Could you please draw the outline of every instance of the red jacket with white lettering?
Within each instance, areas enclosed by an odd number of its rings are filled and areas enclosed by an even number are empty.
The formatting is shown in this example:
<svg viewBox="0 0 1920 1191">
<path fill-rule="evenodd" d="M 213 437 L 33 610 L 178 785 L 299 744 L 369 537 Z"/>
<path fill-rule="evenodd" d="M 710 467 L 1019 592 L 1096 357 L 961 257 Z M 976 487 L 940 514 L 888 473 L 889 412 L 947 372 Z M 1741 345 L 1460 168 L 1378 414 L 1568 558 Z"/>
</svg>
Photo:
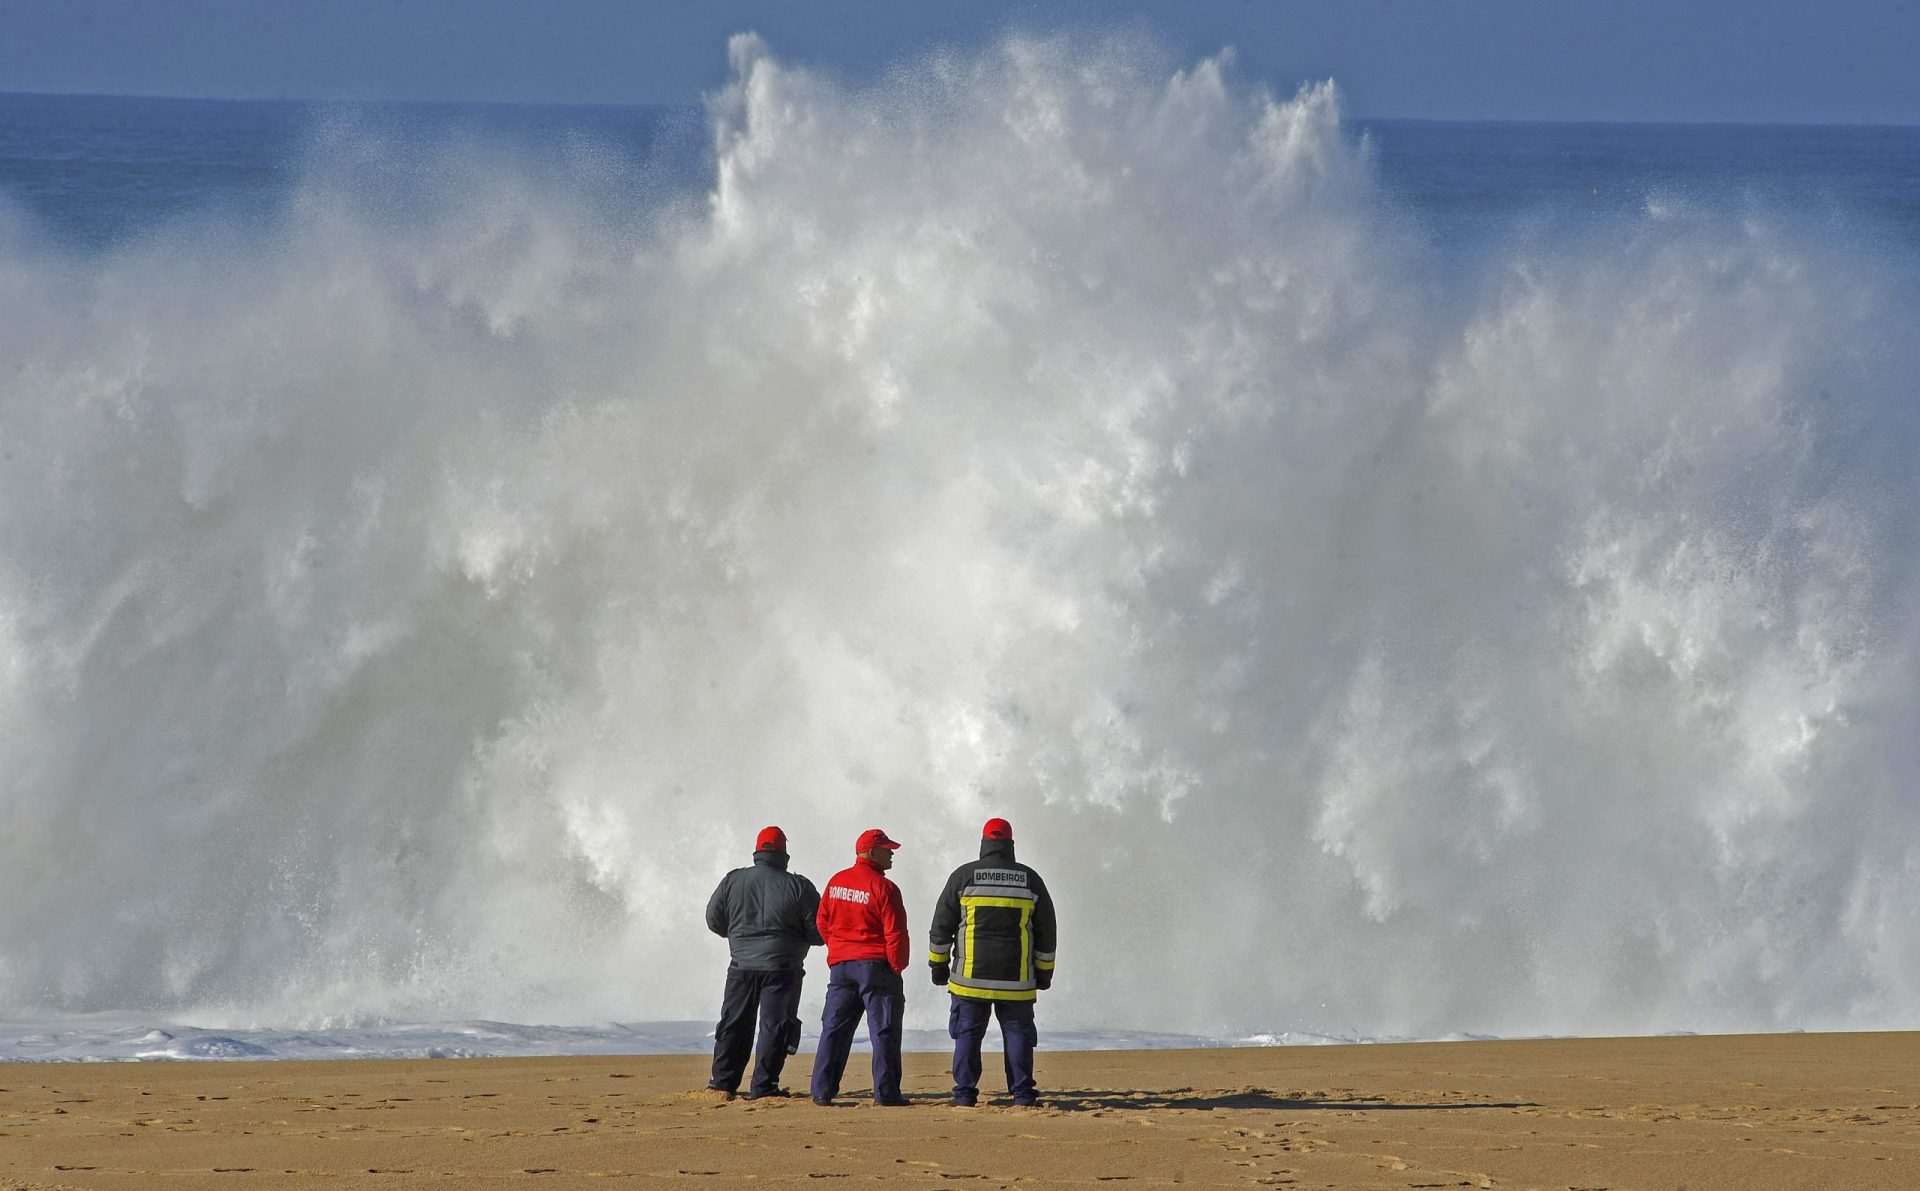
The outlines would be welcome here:
<svg viewBox="0 0 1920 1191">
<path fill-rule="evenodd" d="M 895 972 L 904 971 L 908 964 L 909 946 L 906 916 L 899 888 L 863 855 L 850 867 L 834 875 L 823 890 L 816 917 L 819 930 L 826 944 L 828 966 L 852 960 L 879 960 L 888 962 Z"/>
</svg>

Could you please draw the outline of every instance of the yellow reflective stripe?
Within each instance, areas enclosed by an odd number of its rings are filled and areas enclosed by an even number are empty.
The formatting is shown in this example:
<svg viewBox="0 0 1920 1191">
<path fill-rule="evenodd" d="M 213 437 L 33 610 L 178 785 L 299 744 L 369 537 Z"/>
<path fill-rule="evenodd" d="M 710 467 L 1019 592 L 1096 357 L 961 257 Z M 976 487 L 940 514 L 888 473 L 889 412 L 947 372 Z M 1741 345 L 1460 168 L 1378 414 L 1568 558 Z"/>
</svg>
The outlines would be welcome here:
<svg viewBox="0 0 1920 1191">
<path fill-rule="evenodd" d="M 1054 969 L 1055 965 L 1053 961 L 1049 960 L 1041 960 L 1036 963 L 1037 969 L 1050 971 Z"/>
<path fill-rule="evenodd" d="M 1030 924 L 1035 905 L 1034 900 L 1023 898 L 1005 898 L 981 896 L 965 896 L 961 900 L 965 915 L 965 953 L 964 976 L 974 976 L 976 907 L 987 907 L 1014 909 L 1020 911 L 1021 960 L 1019 972 L 1022 980 L 1032 966 L 1032 935 Z"/>
<path fill-rule="evenodd" d="M 948 989 L 954 995 L 970 999 L 1005 1001 L 1020 1001 L 1037 1000 L 1037 991 L 1032 989 L 1010 990 L 987 989 L 963 985 L 950 981 Z"/>
<path fill-rule="evenodd" d="M 949 962 L 950 958 L 950 952 L 934 951 L 930 951 L 928 955 L 929 962 L 935 964 L 944 964 Z"/>
<path fill-rule="evenodd" d="M 1034 903 L 1028 902 L 1022 907 L 1020 924 L 1021 938 L 1021 962 L 1019 970 L 1019 979 L 1025 980 L 1032 969 L 1031 957 L 1032 945 L 1032 933 L 1029 926 Z"/>
</svg>

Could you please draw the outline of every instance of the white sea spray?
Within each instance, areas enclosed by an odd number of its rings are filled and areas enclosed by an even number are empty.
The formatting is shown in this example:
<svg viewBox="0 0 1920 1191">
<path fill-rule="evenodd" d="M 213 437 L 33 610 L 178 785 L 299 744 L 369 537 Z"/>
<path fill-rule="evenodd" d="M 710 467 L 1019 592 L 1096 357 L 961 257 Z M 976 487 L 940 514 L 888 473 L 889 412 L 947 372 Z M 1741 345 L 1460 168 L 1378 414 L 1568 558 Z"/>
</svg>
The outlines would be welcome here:
<svg viewBox="0 0 1920 1191">
<path fill-rule="evenodd" d="M 189 226 L 93 258 L 29 252 L 10 232 L 0 298 L 0 1005 L 9 1016 L 136 1009 L 209 1025 L 469 1018 L 561 1023 L 707 1016 L 726 954 L 700 923 L 706 895 L 767 822 L 786 828 L 797 868 L 823 882 L 869 825 L 906 841 L 896 869 L 918 940 L 946 871 L 974 853 L 981 819 L 1004 814 L 1061 903 L 1060 978 L 1043 1008 L 1049 1024 L 1194 1034 L 1418 1035 L 1915 1025 L 1920 841 L 1911 262 L 1877 261 L 1788 221 L 1719 210 L 1663 211 L 1548 248 L 1516 240 L 1471 272 L 1439 268 L 1392 210 L 1330 84 L 1275 99 L 1213 60 L 1180 68 L 1139 43 L 1012 39 L 982 55 L 937 57 L 863 90 L 785 64 L 743 37 L 730 86 L 712 98 L 712 189 L 705 202 L 606 207 L 584 182 L 467 146 L 399 164 L 377 130 L 345 124 L 320 138 L 291 212 L 265 231 Z M 938 1026 L 932 989 L 909 995 L 912 1023 Z"/>
</svg>

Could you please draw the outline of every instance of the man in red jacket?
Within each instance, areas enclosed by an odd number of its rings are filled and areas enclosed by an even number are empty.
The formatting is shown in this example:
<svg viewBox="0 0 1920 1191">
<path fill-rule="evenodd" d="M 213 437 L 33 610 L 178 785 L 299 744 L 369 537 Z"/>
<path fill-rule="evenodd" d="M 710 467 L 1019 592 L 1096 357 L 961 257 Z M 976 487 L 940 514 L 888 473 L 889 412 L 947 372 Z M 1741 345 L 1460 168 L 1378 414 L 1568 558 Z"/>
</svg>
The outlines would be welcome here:
<svg viewBox="0 0 1920 1191">
<path fill-rule="evenodd" d="M 901 976 L 908 963 L 909 949 L 906 916 L 899 888 L 885 876 L 900 845 L 877 828 L 862 832 L 855 845 L 856 863 L 830 878 L 820 899 L 816 922 L 826 945 L 829 976 L 820 1041 L 812 1077 L 812 1102 L 827 1106 L 837 1096 L 859 1018 L 864 1008 L 872 1050 L 874 1104 L 900 1107 L 908 1103 L 900 1092 L 904 987 Z"/>
</svg>

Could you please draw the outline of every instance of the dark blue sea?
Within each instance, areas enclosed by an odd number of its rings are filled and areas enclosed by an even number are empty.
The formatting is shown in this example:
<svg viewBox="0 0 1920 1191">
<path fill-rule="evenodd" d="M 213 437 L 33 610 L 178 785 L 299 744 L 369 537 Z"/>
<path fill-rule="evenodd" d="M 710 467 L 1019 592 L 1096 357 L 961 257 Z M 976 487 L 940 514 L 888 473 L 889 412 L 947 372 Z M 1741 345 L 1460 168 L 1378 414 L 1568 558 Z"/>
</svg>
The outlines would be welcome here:
<svg viewBox="0 0 1920 1191">
<path fill-rule="evenodd" d="M 565 169 L 572 150 L 577 181 L 605 180 L 609 168 L 657 186 L 705 187 L 712 156 L 702 110 L 694 107 L 554 107 L 444 104 L 373 105 L 0 94 L 0 195 L 52 242 L 71 250 L 100 251 L 188 218 L 267 220 L 283 212 L 318 153 L 348 130 L 380 140 L 394 167 L 448 145 L 484 146 Z M 1445 122 L 1389 119 L 1351 121 L 1346 133 L 1371 147 L 1385 195 L 1410 213 L 1436 242 L 1476 240 L 1639 216 L 1650 202 L 1796 213 L 1896 250 L 1920 247 L 1920 127 Z M 591 155 L 599 170 L 581 170 L 579 155 Z"/>
<path fill-rule="evenodd" d="M 905 841 L 894 869 L 915 935 L 987 817 L 1004 817 L 1061 908 L 1058 975 L 1039 1008 L 1044 1047 L 1920 1026 L 1920 128 L 1485 124 L 1351 119 L 1333 84 L 1276 94 L 1214 62 L 1173 70 L 1116 49 L 1016 41 L 853 86 L 739 42 L 731 82 L 691 108 L 401 106 L 0 95 L 0 1059 L 702 1050 L 728 958 L 702 911 L 766 823 L 786 830 L 794 869 L 822 884 L 869 826 Z M 910 973 L 907 1024 L 915 1046 L 945 1045 L 943 1001 Z M 824 972 L 815 960 L 801 1015 L 817 1022 Z"/>
</svg>

